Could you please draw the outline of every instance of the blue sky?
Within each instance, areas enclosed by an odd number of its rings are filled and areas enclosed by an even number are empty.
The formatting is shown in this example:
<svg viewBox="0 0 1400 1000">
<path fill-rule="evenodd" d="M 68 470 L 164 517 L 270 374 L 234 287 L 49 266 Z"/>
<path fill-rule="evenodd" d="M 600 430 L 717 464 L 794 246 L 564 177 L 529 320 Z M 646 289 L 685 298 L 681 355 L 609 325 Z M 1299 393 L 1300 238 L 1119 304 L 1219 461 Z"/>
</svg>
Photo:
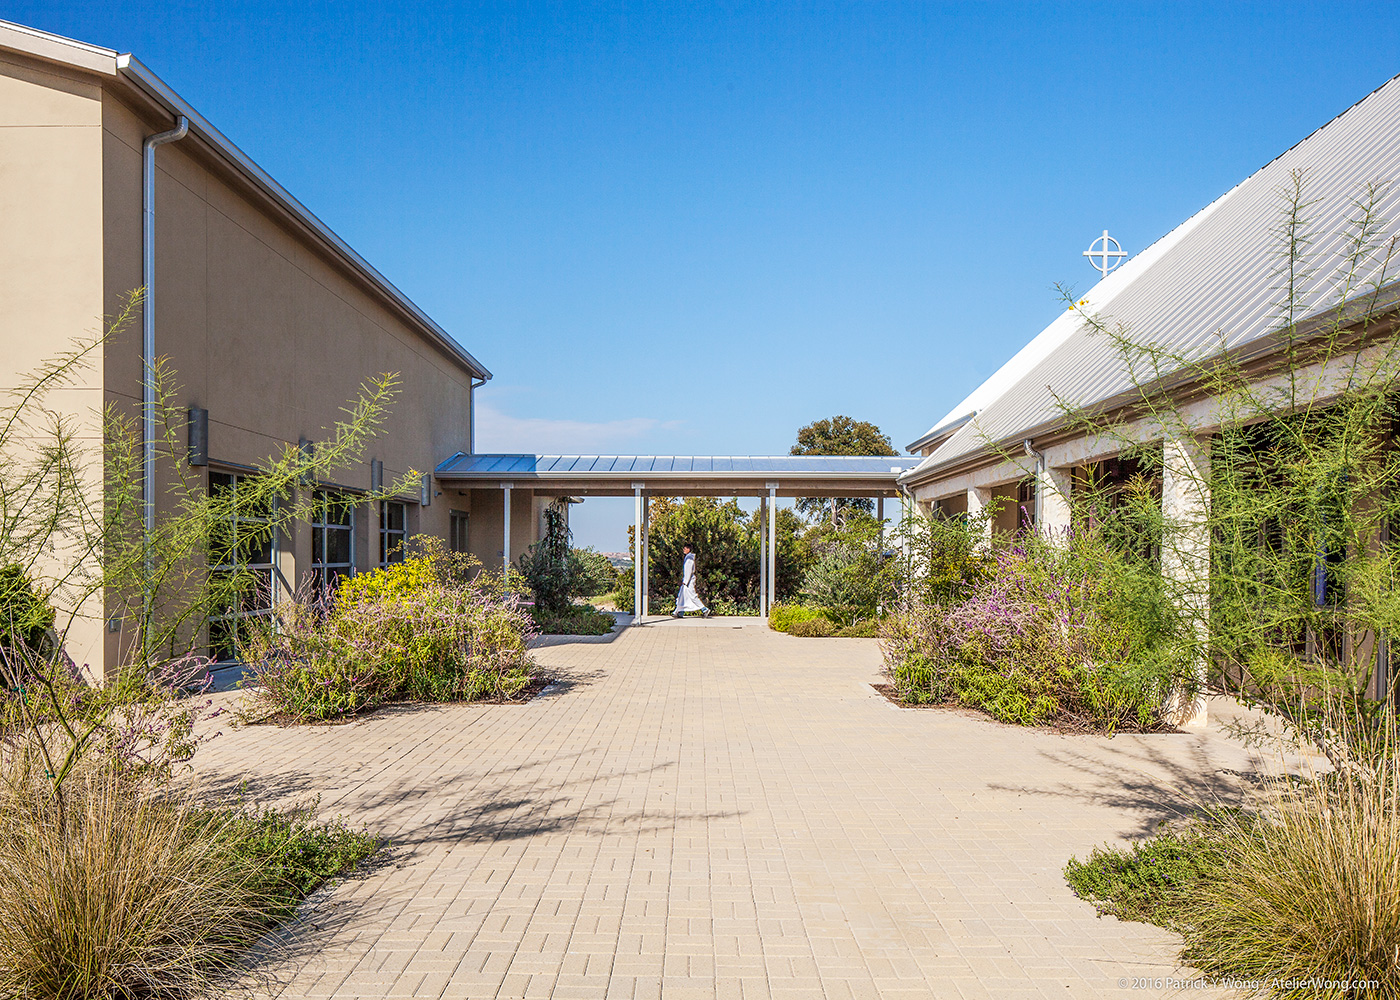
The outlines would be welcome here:
<svg viewBox="0 0 1400 1000">
<path fill-rule="evenodd" d="M 478 356 L 496 375 L 483 391 L 479 450 L 707 454 L 785 453 L 799 425 L 840 412 L 878 423 L 900 446 L 915 438 L 1059 312 L 1056 281 L 1087 288 L 1095 275 L 1080 254 L 1105 227 L 1135 252 L 1400 71 L 1400 21 L 1388 3 L 636 4 L 130 3 L 5 3 L 2 17 L 136 54 Z M 591 501 L 573 515 L 579 543 L 622 549 L 630 503 Z"/>
</svg>

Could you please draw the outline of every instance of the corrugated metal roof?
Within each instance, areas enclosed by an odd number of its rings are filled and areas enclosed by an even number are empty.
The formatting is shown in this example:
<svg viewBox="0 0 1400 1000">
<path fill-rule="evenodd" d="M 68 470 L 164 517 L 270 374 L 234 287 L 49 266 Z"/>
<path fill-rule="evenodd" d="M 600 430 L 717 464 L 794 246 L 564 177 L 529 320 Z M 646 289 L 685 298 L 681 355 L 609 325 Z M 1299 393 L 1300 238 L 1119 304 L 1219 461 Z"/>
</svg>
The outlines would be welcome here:
<svg viewBox="0 0 1400 1000">
<path fill-rule="evenodd" d="M 765 476 L 815 478 L 849 476 L 892 478 L 916 466 L 919 459 L 883 456 L 626 456 L 586 455 L 469 454 L 460 453 L 439 464 L 434 473 L 442 478 L 504 478 L 510 476 L 564 478 L 598 478 L 640 476 L 684 476 L 694 478 L 751 478 Z"/>
<path fill-rule="evenodd" d="M 1114 327 L 1125 326 L 1137 340 L 1158 345 L 1178 355 L 1211 354 L 1224 343 L 1235 348 L 1278 330 L 1283 324 L 1278 228 L 1286 211 L 1283 195 L 1295 170 L 1303 170 L 1308 229 L 1315 239 L 1307 254 L 1317 268 L 1302 279 L 1299 316 L 1314 314 L 1339 305 L 1338 268 L 1347 259 L 1347 229 L 1368 183 L 1387 185 L 1376 206 L 1390 236 L 1400 216 L 1400 83 L 1397 77 L 1316 131 L 1104 279 L 1087 294 L 1084 309 Z M 940 469 L 1058 418 L 1066 405 L 1086 406 L 1130 390 L 1134 383 L 1115 347 L 1090 329 L 1078 312 L 1065 312 L 970 397 L 984 404 L 975 417 L 959 428 L 905 480 L 925 480 Z M 1053 347 L 1019 373 L 1012 364 L 1029 350 L 1048 341 Z M 1378 264 L 1373 260 L 1359 282 L 1378 277 Z M 964 402 L 950 416 L 968 411 Z"/>
</svg>

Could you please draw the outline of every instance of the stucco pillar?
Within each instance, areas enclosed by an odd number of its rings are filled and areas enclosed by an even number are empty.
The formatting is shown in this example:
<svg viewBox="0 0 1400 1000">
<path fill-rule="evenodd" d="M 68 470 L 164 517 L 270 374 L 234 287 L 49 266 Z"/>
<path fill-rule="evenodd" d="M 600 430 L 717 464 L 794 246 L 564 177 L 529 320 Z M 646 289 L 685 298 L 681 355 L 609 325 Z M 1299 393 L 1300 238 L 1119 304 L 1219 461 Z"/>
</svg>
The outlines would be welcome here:
<svg viewBox="0 0 1400 1000">
<path fill-rule="evenodd" d="M 1187 435 L 1164 440 L 1162 503 L 1164 526 L 1162 550 L 1162 571 L 1196 633 L 1198 649 L 1194 665 L 1199 692 L 1191 703 L 1182 702 L 1174 706 L 1177 725 L 1205 726 L 1207 718 L 1204 690 L 1206 679 L 1206 645 L 1209 615 L 1210 530 L 1209 521 L 1210 438 Z"/>
<path fill-rule="evenodd" d="M 1035 529 L 1045 538 L 1062 541 L 1066 540 L 1071 526 L 1071 515 L 1070 500 L 1073 474 L 1071 469 L 1054 468 L 1047 465 L 1038 471 L 1036 484 L 1038 521 Z"/>
<path fill-rule="evenodd" d="M 984 516 L 981 532 L 986 539 L 990 540 L 993 528 L 992 518 L 984 517 L 987 507 L 992 503 L 994 494 L 992 490 L 972 487 L 966 491 L 967 503 L 967 518 L 971 521 Z"/>
</svg>

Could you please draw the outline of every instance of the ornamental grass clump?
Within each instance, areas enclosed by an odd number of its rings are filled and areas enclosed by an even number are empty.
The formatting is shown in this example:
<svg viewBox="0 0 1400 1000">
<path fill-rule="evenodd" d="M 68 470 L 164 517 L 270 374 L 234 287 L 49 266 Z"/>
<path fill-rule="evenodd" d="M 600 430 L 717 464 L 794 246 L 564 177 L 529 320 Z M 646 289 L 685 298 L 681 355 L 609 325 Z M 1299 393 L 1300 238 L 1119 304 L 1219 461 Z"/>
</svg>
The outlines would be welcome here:
<svg viewBox="0 0 1400 1000">
<path fill-rule="evenodd" d="M 1165 707 L 1172 695 L 1190 685 L 1189 656 L 1178 639 L 1178 619 L 1156 572 L 1117 551 L 1098 532 L 1090 530 L 1049 540 L 1027 535 L 979 562 L 942 600 L 924 601 L 912 592 L 901 611 L 890 616 L 882 632 L 890 675 L 904 700 L 915 703 L 952 701 L 985 711 L 1002 722 L 1023 724 L 1067 724 L 1109 731 L 1119 729 L 1150 730 L 1166 726 Z"/>
<path fill-rule="evenodd" d="M 398 564 L 344 581 L 333 595 L 303 594 L 279 608 L 276 621 L 251 637 L 243 654 L 251 666 L 250 682 L 255 686 L 256 712 L 292 721 L 324 720 L 349 715 L 395 700 L 456 701 L 515 698 L 531 683 L 533 666 L 525 648 L 533 626 L 527 611 L 492 575 L 472 572 L 476 567 L 469 559 L 447 552 L 438 539 L 415 538 L 415 552 Z"/>
<path fill-rule="evenodd" d="M 1083 863 L 1072 858 L 1064 871 L 1071 887 L 1103 913 L 1160 924 L 1183 935 L 1182 961 L 1212 976 L 1260 984 L 1247 995 L 1291 998 L 1400 997 L 1400 766 L 1396 765 L 1395 716 L 1388 711 L 1377 728 L 1363 735 L 1340 733 L 1347 745 L 1367 747 L 1337 770 L 1301 779 L 1280 773 L 1268 776 L 1248 809 L 1213 809 L 1181 831 L 1167 830 L 1127 850 L 1099 847 Z M 1345 711 L 1332 709 L 1328 716 L 1339 731 L 1352 726 Z"/>
<path fill-rule="evenodd" d="M 261 901 L 255 889 L 256 870 L 237 859 L 219 823 L 197 824 L 187 803 L 158 796 L 149 785 L 128 781 L 112 768 L 94 768 L 69 780 L 59 798 L 33 773 L 33 761 L 10 760 L 0 787 L 0 996 L 79 1000 L 136 997 L 183 997 L 202 992 L 214 978 L 235 967 L 239 947 L 257 938 L 263 925 Z"/>
</svg>

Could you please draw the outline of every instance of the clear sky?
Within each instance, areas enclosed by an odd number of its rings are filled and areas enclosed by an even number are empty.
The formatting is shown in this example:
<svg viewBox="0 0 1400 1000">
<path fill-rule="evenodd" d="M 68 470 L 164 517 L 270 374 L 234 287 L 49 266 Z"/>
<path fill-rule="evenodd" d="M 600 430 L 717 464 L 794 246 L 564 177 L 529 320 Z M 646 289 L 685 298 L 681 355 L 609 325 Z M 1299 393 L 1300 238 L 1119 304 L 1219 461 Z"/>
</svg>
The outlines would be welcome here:
<svg viewBox="0 0 1400 1000">
<path fill-rule="evenodd" d="M 479 450 L 691 454 L 784 454 L 801 424 L 840 412 L 875 422 L 901 446 L 918 436 L 1060 312 L 1056 281 L 1087 289 L 1095 275 L 1080 253 L 1107 227 L 1131 253 L 1140 249 L 1400 71 L 1400 20 L 1392 3 L 798 3 L 503 4 L 11 2 L 0 5 L 0 17 L 136 54 L 496 373 L 480 394 Z M 630 501 L 591 501 L 573 515 L 578 543 L 624 549 Z"/>
</svg>

